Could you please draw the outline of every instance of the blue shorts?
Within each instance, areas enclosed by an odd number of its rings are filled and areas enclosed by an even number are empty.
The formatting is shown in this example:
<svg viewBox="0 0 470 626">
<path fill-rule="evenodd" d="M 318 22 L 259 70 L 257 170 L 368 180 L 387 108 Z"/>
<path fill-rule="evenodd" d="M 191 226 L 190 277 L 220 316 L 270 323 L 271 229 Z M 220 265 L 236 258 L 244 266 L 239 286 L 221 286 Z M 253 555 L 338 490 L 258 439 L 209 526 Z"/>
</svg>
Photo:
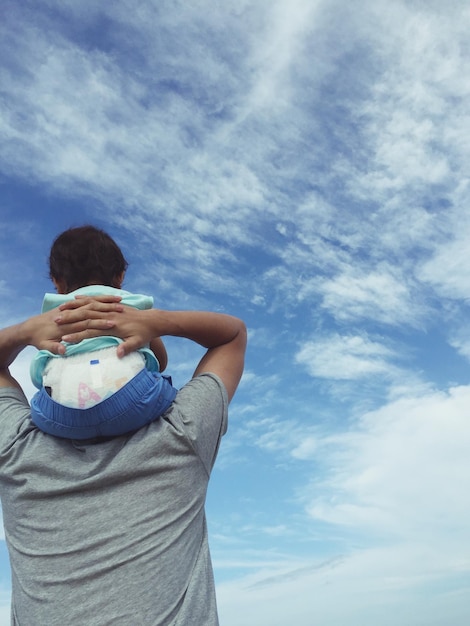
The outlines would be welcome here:
<svg viewBox="0 0 470 626">
<path fill-rule="evenodd" d="M 108 398 L 88 409 L 80 409 L 63 406 L 52 399 L 44 388 L 35 394 L 31 401 L 31 419 L 38 428 L 47 433 L 58 437 L 72 439 L 90 439 L 98 437 L 109 437 L 122 435 L 136 430 L 160 417 L 169 408 L 178 391 L 171 385 L 170 380 L 158 373 L 151 372 L 144 368 L 120 389 Z"/>
</svg>

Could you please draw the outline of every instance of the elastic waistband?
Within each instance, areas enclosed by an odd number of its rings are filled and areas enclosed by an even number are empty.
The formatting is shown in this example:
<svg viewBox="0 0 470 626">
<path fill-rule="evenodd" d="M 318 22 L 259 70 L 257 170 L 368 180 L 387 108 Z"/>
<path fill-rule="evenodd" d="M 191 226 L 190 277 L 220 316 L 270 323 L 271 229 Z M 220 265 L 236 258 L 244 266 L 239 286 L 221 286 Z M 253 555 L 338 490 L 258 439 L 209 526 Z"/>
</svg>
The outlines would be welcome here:
<svg viewBox="0 0 470 626">
<path fill-rule="evenodd" d="M 81 424 L 82 426 L 99 424 L 101 422 L 108 421 L 111 417 L 116 418 L 123 413 L 129 410 L 129 406 L 137 398 L 145 398 L 147 394 L 163 391 L 164 396 L 172 396 L 170 402 L 174 399 L 176 392 L 168 383 L 160 374 L 151 373 L 144 368 L 121 388 L 109 397 L 95 405 L 86 409 L 79 409 L 71 407 L 66 407 L 54 401 L 43 387 L 34 397 L 34 410 L 48 416 L 50 421 L 70 426 Z M 159 389 L 155 390 L 156 384 Z"/>
</svg>

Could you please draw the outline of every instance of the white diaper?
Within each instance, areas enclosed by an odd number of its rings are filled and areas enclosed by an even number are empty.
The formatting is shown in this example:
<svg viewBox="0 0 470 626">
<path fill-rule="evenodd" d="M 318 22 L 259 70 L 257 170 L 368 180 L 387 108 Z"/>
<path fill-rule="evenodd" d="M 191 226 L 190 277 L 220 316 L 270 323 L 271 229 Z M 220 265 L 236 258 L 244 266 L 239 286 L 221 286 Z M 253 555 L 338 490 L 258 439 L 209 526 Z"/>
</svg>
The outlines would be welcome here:
<svg viewBox="0 0 470 626">
<path fill-rule="evenodd" d="M 121 358 L 117 358 L 117 347 L 113 346 L 96 351 L 78 354 L 69 357 L 51 358 L 44 369 L 43 378 L 44 387 L 50 388 L 50 394 L 53 400 L 65 406 L 83 409 L 91 407 L 106 399 L 117 391 L 145 367 L 145 357 L 139 352 L 133 352 Z"/>
</svg>

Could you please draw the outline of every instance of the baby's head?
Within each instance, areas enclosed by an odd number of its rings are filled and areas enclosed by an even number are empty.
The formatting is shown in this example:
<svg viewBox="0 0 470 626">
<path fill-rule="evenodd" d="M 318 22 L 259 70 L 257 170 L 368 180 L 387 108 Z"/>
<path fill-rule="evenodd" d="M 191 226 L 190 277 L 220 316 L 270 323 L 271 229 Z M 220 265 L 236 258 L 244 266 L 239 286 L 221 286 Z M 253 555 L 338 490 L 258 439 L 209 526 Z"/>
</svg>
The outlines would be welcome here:
<svg viewBox="0 0 470 626">
<path fill-rule="evenodd" d="M 49 262 L 50 277 L 53 281 L 59 293 L 68 293 L 82 287 L 94 284 L 100 284 L 120 288 L 128 265 L 119 247 L 107 233 L 91 225 L 86 225 L 81 227 L 71 228 L 59 235 L 53 243 L 50 251 Z"/>
</svg>

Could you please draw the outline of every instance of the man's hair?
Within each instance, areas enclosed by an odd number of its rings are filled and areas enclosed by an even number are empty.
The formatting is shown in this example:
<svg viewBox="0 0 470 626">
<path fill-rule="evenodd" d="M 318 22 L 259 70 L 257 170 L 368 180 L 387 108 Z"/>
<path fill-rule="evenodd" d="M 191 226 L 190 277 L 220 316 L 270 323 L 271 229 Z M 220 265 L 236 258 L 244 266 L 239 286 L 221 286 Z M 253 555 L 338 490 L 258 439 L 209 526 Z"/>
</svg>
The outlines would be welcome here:
<svg viewBox="0 0 470 626">
<path fill-rule="evenodd" d="M 119 247 L 107 233 L 91 225 L 86 225 L 81 227 L 71 228 L 59 235 L 52 244 L 49 259 L 49 270 L 51 279 L 64 281 L 67 293 L 94 283 L 110 286 L 119 287 L 117 281 L 129 266 Z"/>
</svg>

